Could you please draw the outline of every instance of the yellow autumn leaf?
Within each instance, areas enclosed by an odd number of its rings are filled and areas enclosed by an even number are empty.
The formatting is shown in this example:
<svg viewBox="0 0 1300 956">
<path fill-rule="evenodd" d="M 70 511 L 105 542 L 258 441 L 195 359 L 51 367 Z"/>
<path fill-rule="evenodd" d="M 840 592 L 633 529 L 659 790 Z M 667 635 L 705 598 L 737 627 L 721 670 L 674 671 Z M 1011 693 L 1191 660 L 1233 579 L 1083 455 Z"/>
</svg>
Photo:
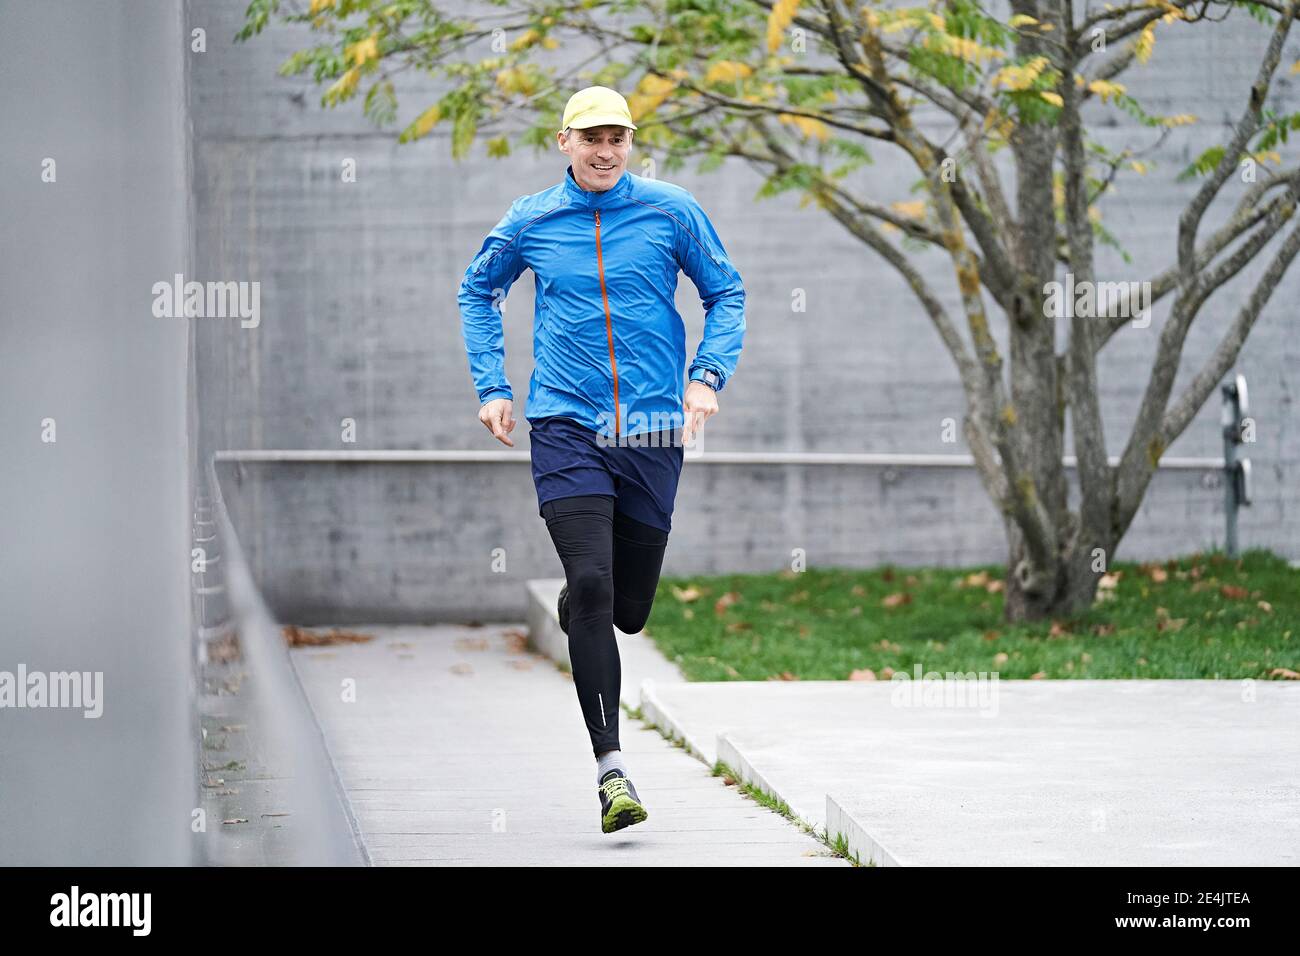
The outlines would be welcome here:
<svg viewBox="0 0 1300 956">
<path fill-rule="evenodd" d="M 325 9 L 333 7 L 335 0 L 311 0 L 309 11 L 309 15 L 314 15 Z"/>
<path fill-rule="evenodd" d="M 1039 21 L 1034 17 L 1023 14 L 1018 14 L 1011 17 L 1007 24 L 1013 28 L 1029 25 L 1037 25 Z"/>
<path fill-rule="evenodd" d="M 992 88 L 1004 87 L 1010 90 L 1023 90 L 1029 88 L 1038 77 L 1049 62 L 1046 56 L 1038 56 L 1021 65 L 1009 65 L 999 70 L 991 79 Z"/>
<path fill-rule="evenodd" d="M 943 33 L 935 33 L 927 37 L 924 45 L 929 49 L 949 55 L 977 65 L 1006 56 L 1002 51 L 982 46 L 976 41 Z"/>
<path fill-rule="evenodd" d="M 822 121 L 809 117 L 786 113 L 781 113 L 777 115 L 781 121 L 796 127 L 807 137 L 813 137 L 824 143 L 829 137 L 829 128 Z"/>
<path fill-rule="evenodd" d="M 378 59 L 379 55 L 378 42 L 379 37 L 376 33 L 345 48 L 345 62 L 350 62 L 357 66 L 361 66 L 371 60 Z"/>
<path fill-rule="evenodd" d="M 1103 102 L 1108 102 L 1111 98 L 1118 97 L 1126 92 L 1126 88 L 1124 85 L 1104 80 L 1094 80 L 1087 85 L 1089 90 L 1100 97 Z"/>
<path fill-rule="evenodd" d="M 1149 24 L 1141 33 L 1134 44 L 1135 57 L 1139 63 L 1147 63 L 1151 56 L 1155 41 L 1154 24 Z"/>
<path fill-rule="evenodd" d="M 709 85 L 717 83 L 730 83 L 752 75 L 753 69 L 746 64 L 734 61 L 721 61 L 710 66 L 705 76 L 705 84 Z"/>
<path fill-rule="evenodd" d="M 1063 99 L 1058 93 L 1050 91 L 1039 91 L 1040 97 L 1045 101 L 1059 108 L 1063 108 Z"/>
<path fill-rule="evenodd" d="M 1173 127 L 1193 124 L 1199 121 L 1198 117 L 1193 114 L 1178 114 L 1162 118 L 1159 121 L 1162 126 Z"/>
<path fill-rule="evenodd" d="M 436 104 L 423 111 L 413 124 L 413 138 L 418 139 L 428 134 L 431 130 L 440 120 L 440 107 Z"/>
<path fill-rule="evenodd" d="M 945 29 L 945 21 L 942 16 L 927 10 L 915 8 L 908 8 L 890 11 L 883 11 L 875 19 L 875 24 L 869 16 L 868 21 L 873 27 L 876 23 L 883 24 L 882 32 L 889 34 L 908 29 L 928 27 L 938 32 Z"/>
<path fill-rule="evenodd" d="M 672 91 L 677 84 L 672 79 L 647 72 L 638 83 L 637 91 L 649 95 L 666 95 Z"/>
<path fill-rule="evenodd" d="M 1129 164 L 1132 169 L 1140 175 L 1144 175 L 1149 171 L 1150 167 L 1147 163 L 1139 160 L 1131 160 Z"/>
<path fill-rule="evenodd" d="M 529 29 L 511 43 L 511 49 L 516 51 L 524 49 L 538 43 L 541 38 L 540 32 L 534 29 Z"/>
<path fill-rule="evenodd" d="M 793 21 L 795 15 L 800 5 L 801 0 L 777 0 L 770 13 L 767 28 L 767 45 L 769 53 L 775 52 L 781 45 L 784 32 Z"/>
<path fill-rule="evenodd" d="M 497 86 L 505 93 L 519 93 L 525 95 L 531 95 L 536 92 L 536 79 L 522 68 L 516 67 L 500 71 L 496 77 Z"/>
<path fill-rule="evenodd" d="M 360 77 L 360 67 L 354 66 L 349 69 L 325 91 L 324 96 L 326 102 L 333 103 L 349 97 L 354 93 Z"/>
<path fill-rule="evenodd" d="M 891 204 L 891 209 L 906 218 L 917 220 L 923 219 L 925 215 L 925 202 L 922 200 L 906 201 L 895 202 Z"/>
<path fill-rule="evenodd" d="M 1014 122 L 1013 118 L 1002 113 L 994 107 L 986 116 L 983 126 L 986 131 L 991 131 L 1004 140 L 1008 140 L 1014 130 Z"/>
<path fill-rule="evenodd" d="M 1163 9 L 1167 12 L 1161 17 L 1162 22 L 1169 23 L 1179 19 L 1186 19 L 1186 12 L 1168 0 L 1147 0 L 1147 5 L 1153 7 Z"/>
<path fill-rule="evenodd" d="M 653 74 L 645 74 L 639 83 L 635 92 L 626 99 L 634 122 L 651 113 L 671 94 L 678 84 L 673 80 Z"/>
</svg>

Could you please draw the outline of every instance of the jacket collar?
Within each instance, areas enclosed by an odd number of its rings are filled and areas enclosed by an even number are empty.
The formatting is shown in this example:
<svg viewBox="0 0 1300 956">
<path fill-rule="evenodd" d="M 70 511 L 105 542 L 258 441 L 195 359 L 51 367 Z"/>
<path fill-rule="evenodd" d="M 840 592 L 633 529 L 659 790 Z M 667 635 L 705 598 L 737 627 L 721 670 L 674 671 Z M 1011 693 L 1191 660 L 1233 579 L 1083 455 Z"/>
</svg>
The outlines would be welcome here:
<svg viewBox="0 0 1300 956">
<path fill-rule="evenodd" d="M 613 199 L 620 198 L 628 194 L 632 186 L 632 174 L 625 168 L 620 177 L 610 189 L 598 192 L 589 191 L 582 188 L 575 179 L 571 164 L 566 170 L 564 184 L 568 203 L 579 208 L 597 208 Z"/>
</svg>

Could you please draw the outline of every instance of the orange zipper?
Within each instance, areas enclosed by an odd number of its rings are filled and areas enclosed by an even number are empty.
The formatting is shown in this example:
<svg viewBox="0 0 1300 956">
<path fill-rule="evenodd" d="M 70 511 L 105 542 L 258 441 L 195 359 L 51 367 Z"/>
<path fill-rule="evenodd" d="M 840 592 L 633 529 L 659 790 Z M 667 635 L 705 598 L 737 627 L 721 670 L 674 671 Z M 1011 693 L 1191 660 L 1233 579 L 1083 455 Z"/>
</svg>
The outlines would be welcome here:
<svg viewBox="0 0 1300 956">
<path fill-rule="evenodd" d="M 598 270 L 605 312 L 611 369 L 613 377 L 613 387 L 615 418 L 615 440 L 618 440 L 620 429 L 618 394 L 618 380 L 612 331 L 612 323 L 603 271 L 603 262 L 600 237 L 600 219 L 599 210 L 593 210 L 595 222 L 596 248 L 598 264 Z"/>
</svg>

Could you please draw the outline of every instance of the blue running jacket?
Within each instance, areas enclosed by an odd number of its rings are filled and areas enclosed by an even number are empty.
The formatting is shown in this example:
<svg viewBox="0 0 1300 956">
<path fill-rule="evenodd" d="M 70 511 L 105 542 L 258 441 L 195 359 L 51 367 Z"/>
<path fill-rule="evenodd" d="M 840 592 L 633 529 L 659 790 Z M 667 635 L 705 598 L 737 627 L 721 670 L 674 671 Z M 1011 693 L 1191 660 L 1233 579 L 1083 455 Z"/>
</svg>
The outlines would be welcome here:
<svg viewBox="0 0 1300 956">
<path fill-rule="evenodd" d="M 688 189 L 624 172 L 614 186 L 603 192 L 587 192 L 577 183 L 569 166 L 562 183 L 514 201 L 465 272 L 457 295 L 470 372 L 481 403 L 514 395 L 505 373 L 501 304 L 514 281 L 529 267 L 535 274 L 534 363 L 526 406 L 528 420 L 563 415 L 613 439 L 682 426 L 686 329 L 673 301 L 680 269 L 694 282 L 706 310 L 704 335 L 688 372 L 692 380 L 710 368 L 720 376 L 719 391 L 736 369 L 745 329 L 743 283 L 709 220 Z"/>
</svg>

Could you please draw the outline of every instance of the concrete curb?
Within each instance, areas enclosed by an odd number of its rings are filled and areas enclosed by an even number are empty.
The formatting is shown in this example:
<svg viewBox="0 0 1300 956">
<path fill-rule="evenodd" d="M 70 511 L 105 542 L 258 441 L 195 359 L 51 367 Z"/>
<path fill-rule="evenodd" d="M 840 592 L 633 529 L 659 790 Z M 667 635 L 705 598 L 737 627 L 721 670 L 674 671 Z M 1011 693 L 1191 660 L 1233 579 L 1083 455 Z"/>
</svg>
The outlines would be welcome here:
<svg viewBox="0 0 1300 956">
<path fill-rule="evenodd" d="M 850 856 L 854 856 L 863 865 L 872 864 L 876 866 L 903 866 L 902 862 L 870 835 L 863 826 L 841 807 L 831 793 L 826 795 L 826 837 L 833 845 L 837 837 L 843 837 Z"/>
<path fill-rule="evenodd" d="M 674 719 L 655 692 L 656 684 L 652 679 L 645 679 L 640 685 L 640 708 L 643 719 L 657 727 L 670 738 L 680 740 L 685 744 L 689 753 L 711 769 L 716 761 L 700 742 L 685 732 L 681 725 Z"/>
<path fill-rule="evenodd" d="M 743 783 L 758 788 L 787 805 L 799 824 L 814 829 L 813 816 L 808 809 L 791 801 L 745 756 L 740 746 L 726 730 L 718 734 L 713 752 L 709 752 L 686 732 L 655 692 L 655 683 L 648 679 L 641 684 L 641 710 L 644 718 L 675 738 L 684 741 L 692 754 L 710 767 L 719 762 L 728 766 Z M 833 845 L 837 836 L 843 836 L 850 855 L 855 855 L 864 866 L 869 862 L 877 866 L 899 866 L 904 865 L 868 833 L 865 828 L 840 806 L 831 794 L 826 794 L 825 838 Z"/>
<path fill-rule="evenodd" d="M 561 629 L 555 604 L 563 579 L 534 579 L 526 581 L 527 599 L 526 621 L 528 629 L 528 643 L 535 651 L 571 670 L 567 636 Z"/>
<path fill-rule="evenodd" d="M 724 731 L 717 736 L 717 759 L 732 769 L 744 783 L 759 789 L 785 804 L 801 825 L 814 829 L 813 818 L 807 808 L 796 804 L 789 799 L 767 778 L 758 769 L 742 752 L 728 732 Z"/>
</svg>

